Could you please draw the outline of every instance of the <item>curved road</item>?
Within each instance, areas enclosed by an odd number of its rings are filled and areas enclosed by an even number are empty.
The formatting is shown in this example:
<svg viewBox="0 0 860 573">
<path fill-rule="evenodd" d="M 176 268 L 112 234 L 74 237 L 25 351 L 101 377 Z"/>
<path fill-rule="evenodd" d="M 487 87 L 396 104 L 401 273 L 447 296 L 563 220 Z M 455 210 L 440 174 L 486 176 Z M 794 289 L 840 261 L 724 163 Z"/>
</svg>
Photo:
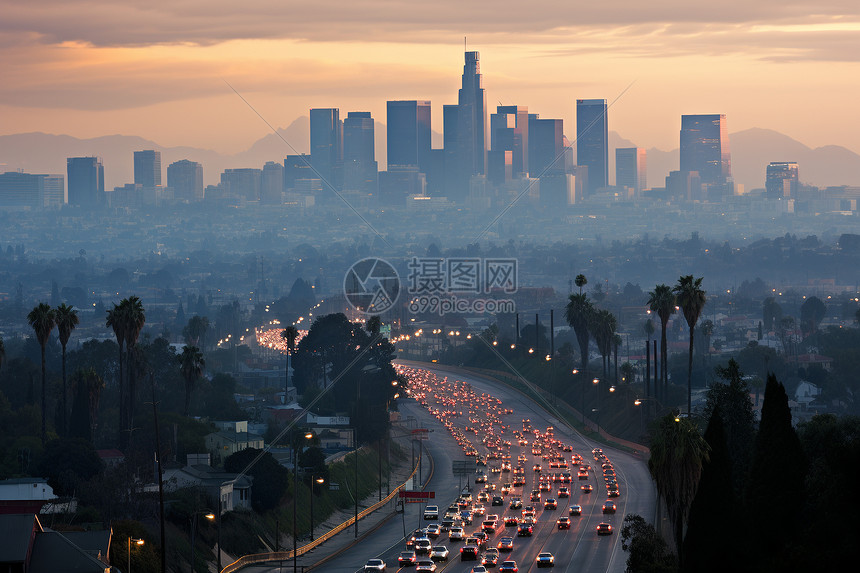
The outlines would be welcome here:
<svg viewBox="0 0 860 573">
<path fill-rule="evenodd" d="M 543 504 L 535 503 L 537 522 L 532 537 L 517 537 L 515 527 L 499 527 L 486 547 L 494 547 L 502 536 L 514 536 L 514 550 L 510 553 L 502 552 L 500 561 L 510 559 L 517 561 L 520 571 L 534 571 L 536 554 L 547 550 L 555 555 L 555 571 L 568 573 L 573 571 L 624 573 L 627 555 L 621 548 L 620 532 L 625 514 L 637 513 L 652 523 L 656 509 L 656 492 L 645 462 L 640 458 L 590 440 L 565 425 L 530 399 L 504 385 L 463 374 L 453 375 L 441 369 L 424 368 L 441 378 L 448 377 L 468 382 L 477 392 L 485 392 L 501 400 L 503 407 L 513 409 L 513 413 L 504 417 L 504 422 L 510 429 L 521 429 L 523 419 L 530 419 L 532 427 L 542 431 L 548 426 L 554 426 L 556 438 L 573 447 L 573 451 L 582 455 L 585 463 L 600 468 L 590 453 L 593 448 L 600 447 L 615 467 L 621 495 L 614 499 L 618 508 L 615 514 L 602 514 L 602 505 L 607 499 L 602 477 L 592 472 L 587 481 L 577 481 L 574 465 L 570 499 L 560 498 L 557 510 L 543 510 Z M 314 570 L 327 573 L 353 573 L 361 570 L 369 558 L 382 558 L 390 571 L 398 571 L 397 555 L 405 549 L 404 535 L 430 523 L 420 520 L 424 504 L 407 504 L 405 514 L 390 519 L 355 545 Z M 449 504 L 455 501 L 467 478 L 460 478 L 452 474 L 452 460 L 467 460 L 462 449 L 443 425 L 422 406 L 412 399 L 399 401 L 399 409 L 404 418 L 415 416 L 416 426 L 433 430 L 425 444 L 434 462 L 434 471 L 426 489 L 436 493 L 435 502 L 442 513 Z M 508 509 L 507 502 L 510 497 L 522 497 L 524 505 L 529 505 L 528 497 L 538 478 L 531 468 L 534 463 L 547 464 L 540 457 L 532 456 L 530 447 L 521 447 L 512 439 L 511 457 L 514 462 L 520 453 L 526 454 L 526 485 L 505 498 L 505 506 L 493 507 L 485 503 L 487 513 L 497 513 L 502 517 L 521 512 Z M 479 561 L 460 562 L 459 552 L 462 542 L 450 542 L 444 535 L 433 541 L 433 545 L 446 545 L 450 551 L 450 561 L 438 563 L 437 573 L 468 573 Z M 571 516 L 571 530 L 557 530 L 555 518 L 567 515 L 570 503 L 582 505 L 582 516 Z M 597 537 L 596 525 L 604 520 L 613 526 L 613 535 Z M 513 481 L 510 473 L 490 474 L 488 481 L 500 485 L 504 481 Z M 585 483 L 594 485 L 593 493 L 583 493 L 579 486 Z M 543 499 L 555 496 L 558 484 L 553 484 L 553 492 L 544 492 Z M 467 533 L 479 529 L 477 519 L 474 524 L 465 528 Z M 455 423 L 462 428 L 468 421 L 465 415 Z M 274 571 L 278 568 L 253 568 L 258 571 Z M 413 572 L 414 566 L 401 569 L 403 573 Z M 469 483 L 476 492 L 482 486 Z M 430 469 L 424 464 L 425 479 Z"/>
</svg>

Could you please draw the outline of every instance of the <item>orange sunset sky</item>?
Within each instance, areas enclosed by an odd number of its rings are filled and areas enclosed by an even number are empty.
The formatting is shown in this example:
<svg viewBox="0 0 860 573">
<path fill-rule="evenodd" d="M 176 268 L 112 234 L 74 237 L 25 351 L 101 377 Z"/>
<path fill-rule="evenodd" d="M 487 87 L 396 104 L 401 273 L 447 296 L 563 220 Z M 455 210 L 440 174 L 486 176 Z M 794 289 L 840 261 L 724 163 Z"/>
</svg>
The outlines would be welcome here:
<svg viewBox="0 0 860 573">
<path fill-rule="evenodd" d="M 566 134 L 574 135 L 575 98 L 619 98 L 609 110 L 609 128 L 642 147 L 677 148 L 681 113 L 726 113 L 730 133 L 752 127 L 772 128 L 813 147 L 838 143 L 860 153 L 860 65 L 860 3 L 855 0 L 728 0 L 704 2 L 697 0 L 512 1 L 432 0 L 225 1 L 221 0 L 0 0 L 0 134 L 40 131 L 84 138 L 112 134 L 140 135 L 164 146 L 191 145 L 230 154 L 244 149 L 270 131 L 224 83 L 231 83 L 273 126 L 284 127 L 313 107 L 339 107 L 343 116 L 352 110 L 369 111 L 384 124 L 386 99 L 431 99 L 435 129 L 441 131 L 441 105 L 456 102 L 463 61 L 463 37 L 468 36 L 468 49 L 479 51 L 490 110 L 500 103 L 522 105 L 544 117 L 564 118 Z"/>
</svg>

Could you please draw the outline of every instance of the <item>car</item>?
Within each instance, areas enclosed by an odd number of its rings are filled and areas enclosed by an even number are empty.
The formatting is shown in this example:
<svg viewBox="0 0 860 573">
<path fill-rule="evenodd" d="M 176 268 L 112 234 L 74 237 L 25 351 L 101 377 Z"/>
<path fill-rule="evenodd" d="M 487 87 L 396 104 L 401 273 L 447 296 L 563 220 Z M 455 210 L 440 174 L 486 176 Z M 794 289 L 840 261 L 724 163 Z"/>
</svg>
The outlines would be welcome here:
<svg viewBox="0 0 860 573">
<path fill-rule="evenodd" d="M 471 573 L 488 573 L 486 567 L 485 567 L 481 565 L 477 565 L 473 567 L 472 568 L 470 572 Z"/>
<path fill-rule="evenodd" d="M 569 507 L 568 515 L 573 516 L 580 516 L 582 513 L 582 508 L 579 504 L 574 504 Z"/>
<path fill-rule="evenodd" d="M 484 520 L 482 523 L 482 530 L 487 533 L 491 534 L 495 532 L 497 522 L 494 520 Z"/>
<path fill-rule="evenodd" d="M 536 511 L 534 507 L 532 506 L 526 506 L 522 511 L 523 518 L 524 517 L 533 517 L 536 515 Z"/>
<path fill-rule="evenodd" d="M 426 531 L 423 529 L 417 529 L 408 537 L 406 542 L 407 548 L 413 547 L 416 540 L 420 538 L 426 537 Z"/>
<path fill-rule="evenodd" d="M 497 549 L 500 551 L 513 551 L 513 537 L 502 537 L 497 544 Z"/>
<path fill-rule="evenodd" d="M 518 567 L 516 561 L 509 560 L 503 562 L 499 567 L 499 573 L 518 573 Z"/>
<path fill-rule="evenodd" d="M 605 502 L 603 506 L 602 510 L 604 514 L 614 514 L 617 508 L 615 502 L 610 499 Z"/>
<path fill-rule="evenodd" d="M 548 480 L 547 482 L 541 482 L 539 486 L 539 489 L 541 492 L 546 491 L 551 491 L 551 484 Z"/>
<path fill-rule="evenodd" d="M 400 553 L 398 557 L 398 564 L 400 567 L 409 566 L 415 565 L 417 558 L 415 551 L 405 551 Z"/>
<path fill-rule="evenodd" d="M 478 504 L 479 505 L 474 505 L 472 511 L 473 515 L 481 515 L 481 516 L 485 515 L 485 510 L 486 512 L 485 506 Z"/>
<path fill-rule="evenodd" d="M 489 496 L 487 492 L 483 491 L 482 491 L 478 493 L 477 500 L 480 502 L 485 502 L 489 501 Z"/>
<path fill-rule="evenodd" d="M 477 540 L 477 544 L 479 548 L 486 547 L 489 537 L 487 533 L 483 530 L 479 530 L 472 535 Z"/>
<path fill-rule="evenodd" d="M 571 525 L 570 517 L 562 516 L 564 517 L 559 517 L 556 521 L 558 530 L 565 529 L 570 529 Z"/>
<path fill-rule="evenodd" d="M 504 500 L 502 496 L 493 496 L 491 504 L 493 506 L 503 506 L 504 504 Z"/>
<path fill-rule="evenodd" d="M 477 484 L 484 483 L 486 483 L 487 479 L 486 475 L 482 472 L 481 472 L 476 475 L 474 482 Z"/>
<path fill-rule="evenodd" d="M 591 493 L 593 490 L 593 486 L 590 484 L 585 484 L 581 486 L 581 491 L 584 493 Z"/>
<path fill-rule="evenodd" d="M 516 509 L 521 509 L 523 505 L 522 500 L 519 498 L 513 498 L 512 500 L 511 498 L 509 505 L 509 509 L 518 510 Z"/>
<path fill-rule="evenodd" d="M 453 518 L 445 518 L 441 523 L 441 524 L 440 528 L 442 532 L 448 532 L 455 524 Z"/>
<path fill-rule="evenodd" d="M 533 525 L 530 523 L 523 523 L 518 525 L 517 530 L 517 536 L 531 536 L 533 532 Z"/>
<path fill-rule="evenodd" d="M 495 548 L 490 548 L 483 555 L 481 560 L 482 564 L 488 567 L 494 567 L 498 564 L 499 558 L 499 550 Z"/>
<path fill-rule="evenodd" d="M 577 474 L 579 480 L 588 480 L 588 473 L 587 471 L 579 470 Z"/>
<path fill-rule="evenodd" d="M 424 520 L 437 520 L 439 516 L 439 511 L 438 506 L 433 505 L 429 505 L 425 507 L 423 516 Z"/>
<path fill-rule="evenodd" d="M 463 510 L 465 511 L 461 511 L 460 516 L 462 523 L 469 525 L 473 524 L 473 516 L 472 512 L 468 510 Z"/>
<path fill-rule="evenodd" d="M 603 522 L 598 525 L 596 529 L 598 535 L 611 535 L 612 531 L 612 527 L 611 524 Z"/>
<path fill-rule="evenodd" d="M 448 537 L 450 541 L 460 541 L 464 539 L 465 533 L 462 527 L 456 526 L 450 529 Z"/>
<path fill-rule="evenodd" d="M 430 539 L 426 538 L 417 538 L 414 543 L 414 549 L 417 555 L 429 555 L 432 545 Z"/>
<path fill-rule="evenodd" d="M 447 561 L 449 557 L 449 550 L 444 546 L 434 546 L 431 550 L 429 555 L 432 560 L 436 560 Z"/>
<path fill-rule="evenodd" d="M 558 490 L 558 498 L 569 498 L 570 492 L 569 494 L 569 489 L 566 487 L 560 487 Z"/>
<path fill-rule="evenodd" d="M 427 526 L 426 530 L 426 536 L 429 538 L 438 538 L 441 533 L 441 526 L 435 523 Z"/>
<path fill-rule="evenodd" d="M 540 464 L 534 464 L 533 467 L 533 471 L 536 473 L 540 473 L 542 470 L 542 468 Z"/>
<path fill-rule="evenodd" d="M 536 565 L 538 568 L 543 567 L 554 567 L 554 557 L 552 553 L 548 552 L 542 552 L 537 555 L 536 561 Z"/>
<path fill-rule="evenodd" d="M 421 560 L 417 562 L 415 572 L 434 573 L 437 567 L 434 561 L 430 560 Z"/>
<path fill-rule="evenodd" d="M 364 567 L 364 571 L 376 571 L 385 572 L 386 566 L 384 561 L 380 559 L 369 559 Z"/>
<path fill-rule="evenodd" d="M 557 500 L 553 499 L 547 499 L 544 504 L 544 509 L 547 510 L 553 510 L 557 509 L 557 504 L 558 506 Z"/>
<path fill-rule="evenodd" d="M 608 489 L 608 497 L 612 498 L 613 497 L 619 497 L 620 495 L 618 488 Z"/>
<path fill-rule="evenodd" d="M 513 515 L 510 515 L 505 518 L 504 523 L 505 527 L 514 527 L 518 525 L 519 521 L 517 517 Z"/>
<path fill-rule="evenodd" d="M 532 502 L 538 502 L 538 504 L 541 500 L 541 491 L 539 490 L 535 490 L 531 493 L 530 500 Z"/>
</svg>

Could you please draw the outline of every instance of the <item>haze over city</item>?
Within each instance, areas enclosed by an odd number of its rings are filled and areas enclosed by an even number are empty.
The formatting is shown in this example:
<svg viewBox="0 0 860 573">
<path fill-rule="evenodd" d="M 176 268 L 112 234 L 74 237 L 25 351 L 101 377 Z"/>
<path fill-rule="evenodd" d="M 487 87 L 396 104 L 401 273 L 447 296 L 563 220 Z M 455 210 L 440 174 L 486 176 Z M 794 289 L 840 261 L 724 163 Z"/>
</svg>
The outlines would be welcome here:
<svg viewBox="0 0 860 573">
<path fill-rule="evenodd" d="M 726 113 L 735 132 L 755 126 L 777 130 L 814 147 L 835 143 L 860 152 L 857 105 L 860 14 L 853 3 L 796 1 L 726 2 L 711 5 L 678 1 L 647 3 L 628 1 L 613 2 L 611 7 L 555 1 L 523 5 L 518 2 L 351 3 L 215 2 L 3 2 L 0 50 L 0 134 L 41 131 L 85 138 L 119 133 L 144 137 L 165 146 L 189 145 L 231 154 L 244 149 L 269 131 L 223 82 L 228 80 L 275 127 L 285 127 L 313 106 L 366 110 L 381 119 L 387 99 L 430 99 L 436 107 L 452 102 L 466 36 L 469 49 L 480 51 L 490 104 L 525 105 L 544 116 L 561 118 L 572 126 L 575 99 L 599 97 L 613 101 L 631 82 L 635 85 L 612 106 L 611 128 L 640 147 L 670 150 L 676 146 L 680 115 L 690 113 Z M 441 113 L 434 114 L 434 130 L 441 132 Z"/>
</svg>

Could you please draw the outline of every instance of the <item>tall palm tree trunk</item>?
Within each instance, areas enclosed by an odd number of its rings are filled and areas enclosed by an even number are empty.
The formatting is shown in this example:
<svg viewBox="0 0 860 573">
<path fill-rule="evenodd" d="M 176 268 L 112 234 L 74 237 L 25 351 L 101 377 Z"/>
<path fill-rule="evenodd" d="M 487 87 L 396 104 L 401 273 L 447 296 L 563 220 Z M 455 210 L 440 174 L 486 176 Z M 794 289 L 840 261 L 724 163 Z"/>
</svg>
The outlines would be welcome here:
<svg viewBox="0 0 860 573">
<path fill-rule="evenodd" d="M 66 365 L 66 347 L 64 343 L 62 346 L 62 417 L 62 435 L 67 435 L 68 431 L 67 416 L 67 388 Z"/>
<path fill-rule="evenodd" d="M 41 346 L 41 363 L 42 385 L 41 410 L 42 415 L 41 426 L 41 440 L 43 445 L 45 445 L 47 440 L 46 420 L 47 418 L 47 399 L 46 376 L 46 369 L 45 346 L 43 343 Z"/>
<path fill-rule="evenodd" d="M 689 341 L 688 373 L 688 405 L 687 412 L 689 417 L 691 411 L 691 390 L 692 370 L 693 360 L 694 340 L 694 336 L 695 326 L 690 328 Z"/>
<path fill-rule="evenodd" d="M 119 436 L 118 436 L 121 447 L 124 447 L 125 443 L 125 391 L 123 364 L 123 354 L 122 343 L 120 343 L 119 350 L 119 374 L 118 378 L 119 388 Z"/>
</svg>

